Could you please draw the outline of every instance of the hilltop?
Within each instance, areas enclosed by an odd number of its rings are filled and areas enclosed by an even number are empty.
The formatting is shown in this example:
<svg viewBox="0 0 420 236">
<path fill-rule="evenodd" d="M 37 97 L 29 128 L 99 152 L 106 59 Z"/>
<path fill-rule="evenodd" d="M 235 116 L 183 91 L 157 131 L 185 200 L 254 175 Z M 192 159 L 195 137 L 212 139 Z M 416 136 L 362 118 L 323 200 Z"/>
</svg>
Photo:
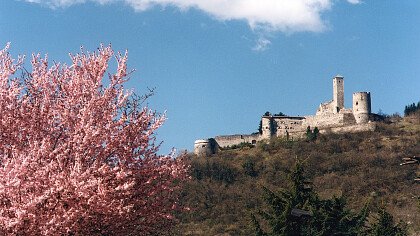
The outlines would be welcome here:
<svg viewBox="0 0 420 236">
<path fill-rule="evenodd" d="M 184 183 L 182 190 L 182 202 L 192 210 L 179 215 L 180 222 L 174 234 L 189 235 L 252 235 L 253 231 L 250 222 L 250 214 L 263 207 L 262 190 L 263 186 L 275 191 L 288 186 L 287 176 L 297 157 L 303 161 L 307 178 L 312 180 L 313 189 L 324 199 L 334 196 L 344 196 L 350 208 L 357 211 L 370 199 L 370 208 L 374 213 L 379 205 L 384 204 L 397 221 L 402 220 L 408 224 L 409 232 L 415 235 L 420 233 L 420 210 L 419 201 L 420 191 L 419 184 L 414 181 L 418 170 L 416 165 L 399 166 L 402 158 L 420 155 L 420 122 L 416 119 L 401 119 L 390 123 L 378 123 L 376 130 L 357 133 L 334 134 L 330 133 L 322 134 L 314 141 L 301 140 L 291 141 L 280 138 L 260 142 L 254 147 L 247 145 L 239 146 L 235 149 L 227 149 L 209 157 L 198 157 L 191 154 L 187 158 L 191 165 L 191 181 Z"/>
<path fill-rule="evenodd" d="M 267 112 L 262 116 L 260 121 L 259 132 L 251 134 L 220 135 L 213 138 L 196 140 L 194 144 L 194 153 L 198 155 L 209 155 L 217 153 L 219 149 L 229 147 L 243 143 L 247 143 L 256 144 L 257 142 L 277 137 L 290 138 L 302 138 L 305 134 L 308 127 L 316 127 L 322 133 L 343 133 L 367 131 L 371 131 L 375 129 L 375 125 L 374 121 L 379 121 L 382 117 L 371 112 L 371 96 L 370 92 L 353 92 L 353 108 L 344 108 L 344 76 L 338 75 L 332 79 L 333 100 L 327 102 L 321 103 L 316 111 L 315 115 L 299 116 L 288 116 L 281 112 L 273 115 Z M 416 109 L 415 104 L 410 106 L 411 109 Z"/>
</svg>

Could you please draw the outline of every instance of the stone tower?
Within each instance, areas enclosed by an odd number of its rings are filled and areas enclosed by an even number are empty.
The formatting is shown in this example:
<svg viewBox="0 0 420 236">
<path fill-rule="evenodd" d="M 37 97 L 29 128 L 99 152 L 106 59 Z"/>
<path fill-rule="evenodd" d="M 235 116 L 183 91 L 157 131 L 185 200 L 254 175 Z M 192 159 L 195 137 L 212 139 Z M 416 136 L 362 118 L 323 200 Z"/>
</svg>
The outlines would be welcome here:
<svg viewBox="0 0 420 236">
<path fill-rule="evenodd" d="M 216 141 L 212 138 L 211 139 L 197 140 L 195 141 L 194 146 L 194 153 L 199 156 L 210 156 L 213 154 L 217 153 L 218 149 L 218 146 Z"/>
<path fill-rule="evenodd" d="M 262 137 L 265 139 L 270 139 L 272 137 L 273 133 L 272 120 L 271 116 L 263 116 L 262 119 Z"/>
<path fill-rule="evenodd" d="M 353 93 L 353 114 L 357 124 L 366 123 L 369 121 L 369 116 L 371 113 L 371 97 L 369 92 L 355 92 L 357 93 Z"/>
<path fill-rule="evenodd" d="M 333 108 L 332 106 L 333 113 L 337 113 L 342 109 L 344 108 L 344 77 L 340 75 L 338 75 L 333 78 Z"/>
</svg>

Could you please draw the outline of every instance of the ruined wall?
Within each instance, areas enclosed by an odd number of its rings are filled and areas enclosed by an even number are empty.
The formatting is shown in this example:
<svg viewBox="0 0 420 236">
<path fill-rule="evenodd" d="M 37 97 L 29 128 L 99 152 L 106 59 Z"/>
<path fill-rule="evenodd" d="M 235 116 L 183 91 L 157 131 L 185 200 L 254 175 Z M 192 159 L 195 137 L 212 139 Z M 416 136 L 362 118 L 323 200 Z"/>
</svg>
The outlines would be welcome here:
<svg viewBox="0 0 420 236">
<path fill-rule="evenodd" d="M 346 125 L 351 125 L 355 123 L 354 114 L 350 111 L 352 110 L 343 109 L 340 113 L 336 114 L 327 114 L 325 113 L 320 115 L 310 116 L 305 116 L 305 119 L 302 125 L 306 128 L 308 126 L 321 128 L 334 127 Z"/>
<path fill-rule="evenodd" d="M 316 112 L 316 115 L 328 114 L 333 113 L 334 101 L 328 101 L 330 102 L 323 103 L 322 102 Z"/>
<path fill-rule="evenodd" d="M 344 109 L 344 77 L 338 75 L 333 78 L 333 100 L 328 102 L 322 103 L 320 105 L 316 112 L 317 116 L 331 113 L 336 114 L 340 112 L 340 111 Z"/>
<path fill-rule="evenodd" d="M 304 129 L 302 125 L 303 123 L 305 118 L 303 117 L 295 117 L 281 116 L 279 117 L 273 117 L 275 131 L 275 135 L 278 137 L 284 137 L 288 135 L 292 135 L 294 133 L 303 131 L 305 128 Z"/>
<path fill-rule="evenodd" d="M 367 131 L 374 131 L 376 128 L 376 123 L 374 122 L 368 122 L 370 123 L 360 124 L 355 124 L 341 127 L 329 128 L 324 129 L 320 130 L 320 133 L 329 133 L 327 132 L 336 133 L 351 133 Z"/>
<path fill-rule="evenodd" d="M 226 147 L 230 146 L 237 145 L 244 142 L 254 144 L 259 141 L 263 139 L 261 135 L 259 134 L 252 134 L 250 135 L 231 135 L 221 136 L 217 136 L 214 138 L 218 145 L 218 146 L 223 148 Z"/>
</svg>

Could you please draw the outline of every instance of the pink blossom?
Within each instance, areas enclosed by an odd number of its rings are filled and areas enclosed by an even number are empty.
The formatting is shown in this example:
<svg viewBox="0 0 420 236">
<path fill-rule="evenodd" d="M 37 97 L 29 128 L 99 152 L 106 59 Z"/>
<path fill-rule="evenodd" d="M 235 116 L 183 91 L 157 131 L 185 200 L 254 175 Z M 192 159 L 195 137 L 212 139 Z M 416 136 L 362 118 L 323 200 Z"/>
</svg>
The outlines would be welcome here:
<svg viewBox="0 0 420 236">
<path fill-rule="evenodd" d="M 22 68 L 23 56 L 14 61 L 8 53 L 9 43 L 0 53 L 0 235 L 149 235 L 163 229 L 167 230 L 174 222 L 173 214 L 178 208 L 177 187 L 174 183 L 187 177 L 187 168 L 179 157 L 157 155 L 158 147 L 154 143 L 154 131 L 161 126 L 166 118 L 143 106 L 143 100 L 135 98 L 131 91 L 126 91 L 123 86 L 127 79 L 127 52 L 115 55 L 111 47 L 101 46 L 97 52 L 84 52 L 70 56 L 72 64 L 68 66 L 57 62 L 49 68 L 47 55 L 43 58 L 38 54 L 32 55 L 32 70 L 20 78 L 12 78 L 18 69 Z M 117 70 L 104 81 L 111 58 L 116 58 Z"/>
</svg>

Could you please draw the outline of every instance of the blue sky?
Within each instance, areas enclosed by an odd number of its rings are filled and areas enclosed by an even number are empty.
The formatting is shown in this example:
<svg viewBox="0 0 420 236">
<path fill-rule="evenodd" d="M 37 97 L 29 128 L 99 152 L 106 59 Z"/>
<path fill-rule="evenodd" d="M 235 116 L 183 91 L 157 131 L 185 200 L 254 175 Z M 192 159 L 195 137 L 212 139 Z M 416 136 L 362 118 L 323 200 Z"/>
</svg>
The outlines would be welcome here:
<svg viewBox="0 0 420 236">
<path fill-rule="evenodd" d="M 168 119 L 158 132 L 158 140 L 165 141 L 160 152 L 167 153 L 172 147 L 191 150 L 195 139 L 210 137 L 222 134 L 253 133 L 257 130 L 260 117 L 265 111 L 280 112 L 290 115 L 312 115 L 320 103 L 332 99 L 332 77 L 338 73 L 345 77 L 345 105 L 350 108 L 352 92 L 369 90 L 372 94 L 372 110 L 377 113 L 380 109 L 389 114 L 396 112 L 402 113 L 405 105 L 420 100 L 420 0 L 393 1 L 321 0 L 93 0 L 3 0 L 0 4 L 0 45 L 12 42 L 11 54 L 48 53 L 50 60 L 69 62 L 68 52 L 76 53 L 82 45 L 88 50 L 95 50 L 100 43 L 111 44 L 116 51 L 129 50 L 129 67 L 137 70 L 127 86 L 140 95 L 148 88 L 156 87 L 156 95 L 149 100 L 150 107 L 162 112 L 166 110 Z"/>
</svg>

